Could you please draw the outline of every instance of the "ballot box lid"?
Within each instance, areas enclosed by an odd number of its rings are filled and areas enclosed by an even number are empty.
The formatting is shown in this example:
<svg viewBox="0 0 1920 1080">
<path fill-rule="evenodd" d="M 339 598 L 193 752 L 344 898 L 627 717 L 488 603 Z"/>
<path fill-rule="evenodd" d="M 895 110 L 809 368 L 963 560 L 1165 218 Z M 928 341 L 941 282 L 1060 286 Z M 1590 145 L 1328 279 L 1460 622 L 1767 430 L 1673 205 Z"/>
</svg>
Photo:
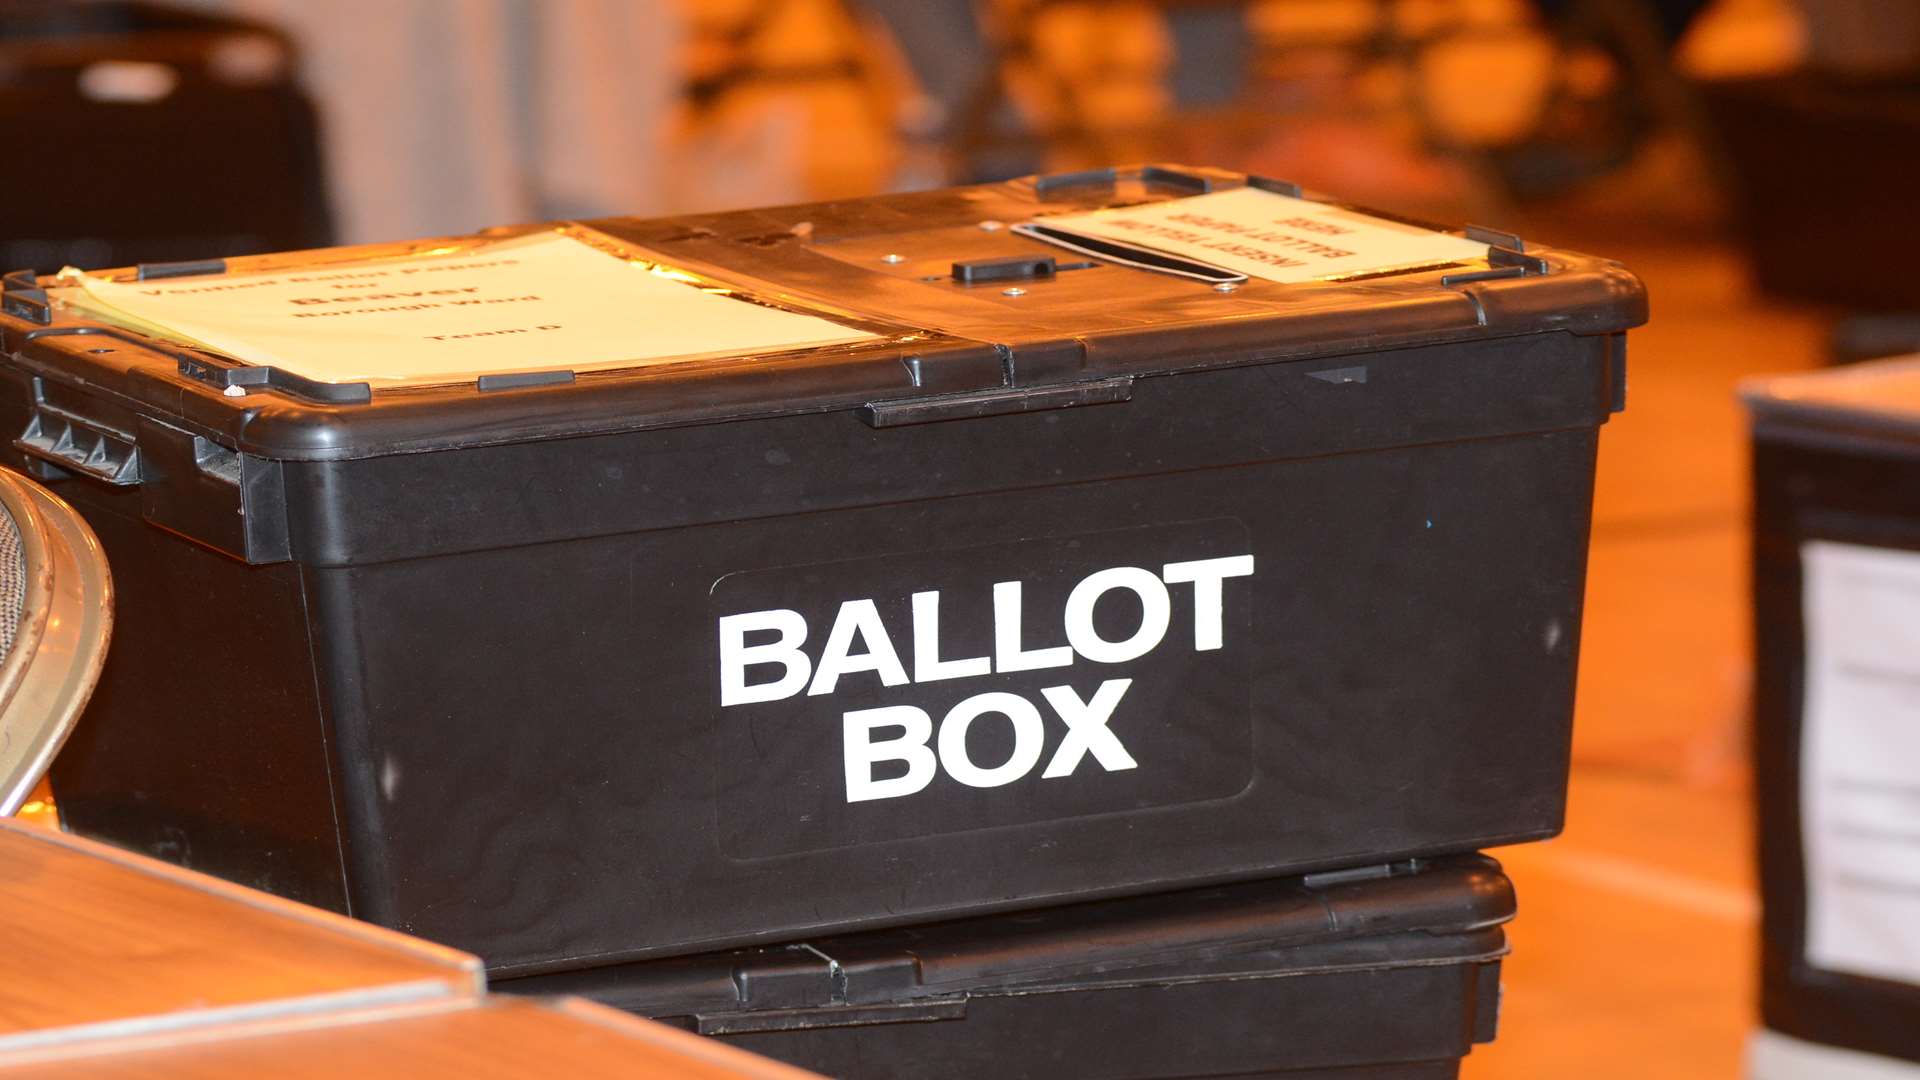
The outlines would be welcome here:
<svg viewBox="0 0 1920 1080">
<path fill-rule="evenodd" d="M 35 400 L 54 406 L 74 386 L 122 404 L 128 429 L 145 416 L 242 453 L 275 460 L 337 460 L 842 410 L 878 427 L 1125 401 L 1137 378 L 1546 333 L 1613 335 L 1646 319 L 1644 288 L 1620 265 L 1480 228 L 1436 232 L 1369 211 L 1364 220 L 1409 239 L 1452 239 L 1450 257 L 1305 280 L 1230 274 L 1176 259 L 1136 258 L 1105 240 L 1066 246 L 1030 228 L 1090 213 L 1257 191 L 1320 214 L 1361 212 L 1287 184 L 1215 169 L 1148 166 L 780 208 L 649 220 L 622 218 L 494 230 L 470 237 L 135 268 L 92 275 L 120 286 L 187 278 L 203 284 L 412 258 L 454 256 L 561 234 L 676 282 L 709 309 L 723 295 L 751 347 L 731 348 L 727 334 L 685 356 L 630 366 L 601 352 L 576 368 L 543 352 L 538 332 L 502 324 L 500 332 L 526 330 L 526 368 L 497 363 L 444 380 L 330 381 L 207 347 L 203 338 L 165 340 L 62 300 L 62 280 L 9 274 L 0 315 L 0 375 L 30 382 Z M 688 328 L 635 311 L 629 338 L 644 352 Z M 338 294 L 394 306 L 464 299 L 417 288 Z M 1226 222 L 1254 240 L 1214 242 L 1223 264 L 1261 255 L 1257 228 Z M 78 466 L 122 469 L 109 446 Z M 1434 394 L 1448 393 L 1446 364 L 1432 370 Z M 783 323 L 765 336 L 747 332 L 760 322 Z M 1472 408 L 1499 411 L 1501 403 L 1475 398 Z M 797 319 L 829 333 L 785 326 Z"/>
<path fill-rule="evenodd" d="M 1741 395 L 1752 417 L 1756 433 L 1764 437 L 1817 438 L 1823 435 L 1903 442 L 1920 442 L 1920 356 L 1909 356 L 1859 363 L 1831 369 L 1751 380 L 1741 386 Z"/>
</svg>

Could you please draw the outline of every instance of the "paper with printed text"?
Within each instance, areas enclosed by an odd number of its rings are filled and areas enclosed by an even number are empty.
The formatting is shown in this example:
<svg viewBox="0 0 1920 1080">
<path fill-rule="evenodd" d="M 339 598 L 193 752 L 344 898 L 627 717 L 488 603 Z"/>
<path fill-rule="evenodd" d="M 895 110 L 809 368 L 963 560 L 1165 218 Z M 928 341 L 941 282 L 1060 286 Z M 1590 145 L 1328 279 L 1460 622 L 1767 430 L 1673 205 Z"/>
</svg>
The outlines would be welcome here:
<svg viewBox="0 0 1920 1080">
<path fill-rule="evenodd" d="M 81 280 L 76 306 L 105 318 L 121 314 L 130 325 L 193 341 L 251 364 L 275 366 L 310 379 L 332 383 L 362 381 L 390 385 L 456 381 L 491 372 L 605 369 L 859 341 L 877 336 L 818 316 L 763 306 L 702 286 L 683 274 L 642 261 L 625 259 L 561 233 L 551 233 L 449 253 L 259 273 L 201 276 L 155 281 L 117 282 L 88 275 Z"/>
<path fill-rule="evenodd" d="M 1802 718 L 1801 810 L 1806 886 L 1806 956 L 1818 968 L 1920 984 L 1920 553 L 1811 540 L 1802 546 L 1805 641 L 1805 694 Z"/>
<path fill-rule="evenodd" d="M 1289 283 L 1484 258 L 1489 246 L 1452 235 L 1391 221 L 1327 204 L 1252 188 L 1237 189 L 1141 205 L 1040 218 L 1028 224 L 1124 244 L 1136 245 L 1266 280 Z"/>
</svg>

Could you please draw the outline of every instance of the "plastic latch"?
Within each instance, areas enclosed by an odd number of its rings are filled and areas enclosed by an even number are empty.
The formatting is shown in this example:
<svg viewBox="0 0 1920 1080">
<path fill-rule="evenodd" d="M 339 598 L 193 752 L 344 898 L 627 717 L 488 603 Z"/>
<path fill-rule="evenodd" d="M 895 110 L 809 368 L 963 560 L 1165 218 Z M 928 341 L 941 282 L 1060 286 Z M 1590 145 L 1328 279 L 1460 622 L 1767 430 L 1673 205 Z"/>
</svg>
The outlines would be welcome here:
<svg viewBox="0 0 1920 1080">
<path fill-rule="evenodd" d="M 1149 165 L 1139 169 L 1134 177 L 1145 185 L 1170 187 L 1202 194 L 1211 192 L 1214 186 L 1213 181 L 1208 177 L 1156 165 Z"/>
<path fill-rule="evenodd" d="M 1309 889 L 1319 889 L 1356 882 L 1408 876 L 1425 872 L 1429 867 L 1429 861 L 1418 858 L 1414 858 L 1391 863 L 1370 865 L 1306 874 L 1301 879 L 1302 885 Z"/>
<path fill-rule="evenodd" d="M 956 282 L 970 284 L 1052 277 L 1058 269 L 1054 256 L 1016 256 L 998 258 L 957 261 L 952 264 L 951 275 Z"/>
<path fill-rule="evenodd" d="M 1133 378 L 1123 376 L 1110 379 L 1036 388 L 1012 388 L 924 398 L 869 402 L 857 410 L 861 420 L 872 428 L 890 428 L 916 424 L 1126 402 L 1131 399 Z"/>
<path fill-rule="evenodd" d="M 1520 267 L 1526 275 L 1546 275 L 1549 271 L 1549 266 L 1543 257 L 1499 245 L 1493 245 L 1489 247 L 1488 262 L 1491 267 Z"/>
<path fill-rule="evenodd" d="M 216 386 L 227 392 L 243 394 L 250 389 L 269 389 L 325 404 L 365 404 L 372 400 L 371 385 L 365 382 L 343 383 L 328 383 L 306 378 L 273 366 L 228 366 L 209 357 L 176 354 L 177 370 L 183 376 Z"/>
<path fill-rule="evenodd" d="M 43 325 L 51 323 L 51 305 L 46 290 L 39 285 L 37 277 L 30 268 L 5 273 L 0 279 L 0 312 Z"/>
<path fill-rule="evenodd" d="M 1490 244 L 1487 258 L 1489 269 L 1458 272 L 1441 276 L 1441 285 L 1451 287 L 1484 281 L 1543 275 L 1549 273 L 1549 266 L 1544 258 L 1507 247 Z M 1475 235 L 1476 240 L 1485 239 Z"/>
<path fill-rule="evenodd" d="M 1303 886 L 1309 889 L 1318 889 L 1333 885 L 1345 884 L 1351 882 L 1384 879 L 1394 876 L 1394 867 L 1390 864 L 1373 865 L 1304 875 L 1302 882 Z"/>
<path fill-rule="evenodd" d="M 840 1001 L 852 1004 L 870 1004 L 906 1000 L 924 994 L 923 977 L 920 958 L 909 950 L 883 948 L 869 952 L 836 950 L 834 964 L 837 972 Z"/>
<path fill-rule="evenodd" d="M 768 951 L 736 965 L 731 976 L 740 1006 L 747 1009 L 785 1009 L 822 1006 L 834 1003 L 837 997 L 832 963 L 810 947 L 800 946 Z"/>
<path fill-rule="evenodd" d="M 880 1025 L 966 1020 L 970 1000 L 963 993 L 930 998 L 862 1005 L 841 1005 L 716 1013 L 697 1013 L 692 1016 L 697 1034 L 713 1036 L 802 1031 L 807 1032 L 846 1027 L 870 1028 Z"/>
<path fill-rule="evenodd" d="M 486 392 L 554 385 L 571 384 L 576 381 L 574 372 L 569 369 L 521 372 L 481 375 L 475 380 L 477 391 Z"/>
<path fill-rule="evenodd" d="M 212 259 L 138 264 L 136 268 L 136 280 L 144 281 L 225 273 L 227 268 L 225 259 Z"/>
<path fill-rule="evenodd" d="M 1527 276 L 1525 268 L 1518 266 L 1504 266 L 1484 270 L 1470 271 L 1443 275 L 1441 281 L 1442 287 L 1451 287 L 1483 281 L 1515 278 Z"/>
<path fill-rule="evenodd" d="M 1303 198 L 1303 188 L 1295 182 L 1250 174 L 1246 178 L 1247 187 L 1296 198 Z"/>
<path fill-rule="evenodd" d="M 137 486 L 142 480 L 141 456 L 134 437 L 43 404 L 32 414 L 24 431 L 12 444 L 23 453 L 60 468 L 90 476 L 116 486 Z"/>
<path fill-rule="evenodd" d="M 1503 247 L 1515 252 L 1525 253 L 1525 242 L 1516 234 L 1483 226 L 1469 224 L 1462 230 L 1467 239 L 1487 244 L 1491 247 Z"/>
<path fill-rule="evenodd" d="M 1034 192 L 1043 197 L 1059 190 L 1077 187 L 1100 185 L 1112 186 L 1118 179 L 1118 171 L 1111 167 L 1058 173 L 1036 177 L 1034 181 Z"/>
</svg>

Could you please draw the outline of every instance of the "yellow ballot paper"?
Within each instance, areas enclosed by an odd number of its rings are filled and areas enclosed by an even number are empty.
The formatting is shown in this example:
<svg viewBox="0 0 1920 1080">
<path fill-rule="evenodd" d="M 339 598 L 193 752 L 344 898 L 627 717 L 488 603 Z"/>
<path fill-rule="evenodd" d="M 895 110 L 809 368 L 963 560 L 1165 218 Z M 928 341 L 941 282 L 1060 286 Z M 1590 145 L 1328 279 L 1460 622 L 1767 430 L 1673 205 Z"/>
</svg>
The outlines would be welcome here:
<svg viewBox="0 0 1920 1080">
<path fill-rule="evenodd" d="M 83 276 L 72 306 L 141 330 L 189 340 L 254 365 L 271 365 L 312 380 L 394 385 L 457 381 L 488 373 L 612 368 L 869 340 L 877 336 L 821 317 L 763 306 L 690 281 L 686 275 L 603 251 L 563 233 L 555 232 L 450 253 L 266 272 L 130 282 Z"/>
<path fill-rule="evenodd" d="M 1040 218 L 1014 227 L 1027 236 L 1113 258 L 1098 245 L 1075 244 L 1078 237 L 1165 253 L 1230 272 L 1230 277 L 1254 277 L 1288 284 L 1484 258 L 1489 246 L 1446 233 L 1383 219 L 1333 205 L 1250 187 L 1135 206 Z M 1205 274 L 1142 260 L 1139 265 L 1185 276 L 1215 279 Z"/>
</svg>

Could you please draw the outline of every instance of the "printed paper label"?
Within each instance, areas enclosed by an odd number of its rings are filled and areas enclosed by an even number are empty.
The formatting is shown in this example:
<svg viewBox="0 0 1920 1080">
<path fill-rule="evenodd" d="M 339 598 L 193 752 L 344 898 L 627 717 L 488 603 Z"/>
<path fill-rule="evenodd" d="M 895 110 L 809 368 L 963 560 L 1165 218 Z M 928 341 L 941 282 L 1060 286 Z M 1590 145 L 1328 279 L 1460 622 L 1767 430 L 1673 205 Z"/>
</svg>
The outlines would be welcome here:
<svg viewBox="0 0 1920 1080">
<path fill-rule="evenodd" d="M 426 383 L 465 380 L 482 373 L 626 367 L 703 357 L 739 355 L 869 339 L 875 335 L 815 316 L 763 306 L 702 288 L 674 272 L 602 251 L 562 233 L 546 234 L 453 253 L 268 272 L 125 283 L 90 277 L 83 279 L 84 303 L 109 317 L 121 312 L 134 324 L 198 342 L 247 363 L 273 366 L 322 382 Z"/>
<path fill-rule="evenodd" d="M 1153 249 L 1258 278 L 1288 283 L 1484 258 L 1488 245 L 1322 203 L 1250 187 L 1142 205 L 1036 219 L 1035 225 Z"/>
<path fill-rule="evenodd" d="M 1811 540 L 1802 546 L 1806 676 L 1803 714 L 1801 796 L 1807 898 L 1806 953 L 1809 964 L 1831 971 L 1920 983 L 1920 553 Z"/>
</svg>

